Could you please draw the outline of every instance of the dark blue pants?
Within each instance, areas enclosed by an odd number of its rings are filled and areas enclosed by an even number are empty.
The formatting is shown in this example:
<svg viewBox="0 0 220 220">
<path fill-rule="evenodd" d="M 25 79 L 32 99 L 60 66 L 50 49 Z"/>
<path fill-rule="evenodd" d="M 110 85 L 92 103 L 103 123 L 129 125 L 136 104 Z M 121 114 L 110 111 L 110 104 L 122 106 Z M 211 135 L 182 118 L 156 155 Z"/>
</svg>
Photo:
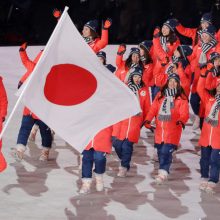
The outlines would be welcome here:
<svg viewBox="0 0 220 220">
<path fill-rule="evenodd" d="M 209 178 L 209 181 L 216 183 L 219 181 L 220 163 L 220 150 L 218 149 L 214 149 L 210 146 L 206 147 L 201 147 L 201 152 L 200 167 L 201 177 L 204 178 Z"/>
<path fill-rule="evenodd" d="M 39 127 L 39 128 L 42 140 L 42 146 L 44 147 L 51 148 L 52 142 L 52 137 L 50 128 L 43 122 L 41 120 L 35 119 L 31 116 L 29 115 L 27 116 L 23 116 L 17 140 L 17 144 L 21 144 L 25 146 L 27 145 L 27 143 L 32 127 L 36 122 Z"/>
<path fill-rule="evenodd" d="M 195 115 L 198 115 L 199 114 L 200 104 L 200 98 L 198 94 L 199 93 L 191 93 L 190 102 L 192 109 Z"/>
<path fill-rule="evenodd" d="M 82 161 L 82 178 L 92 178 L 92 172 L 93 164 L 94 162 L 95 166 L 94 172 L 98 174 L 102 174 L 105 172 L 106 166 L 106 153 L 104 152 L 96 151 L 92 148 L 89 150 L 84 150 L 82 153 L 83 156 Z"/>
<path fill-rule="evenodd" d="M 133 151 L 133 142 L 131 142 L 127 139 L 122 140 L 124 141 L 118 139 L 114 139 L 113 143 L 112 144 L 115 149 L 116 153 L 121 161 L 121 166 L 127 168 L 129 171 L 130 167 L 130 163 Z"/>
<path fill-rule="evenodd" d="M 172 155 L 173 151 L 178 147 L 176 145 L 164 143 L 160 143 L 162 144 L 155 144 L 155 148 L 157 148 L 158 157 L 159 161 L 159 169 L 161 169 L 165 170 L 169 173 L 170 168 L 172 161 Z"/>
<path fill-rule="evenodd" d="M 158 87 L 154 85 L 154 86 L 151 87 L 152 103 L 155 98 L 157 94 L 160 90 L 160 87 Z"/>
</svg>

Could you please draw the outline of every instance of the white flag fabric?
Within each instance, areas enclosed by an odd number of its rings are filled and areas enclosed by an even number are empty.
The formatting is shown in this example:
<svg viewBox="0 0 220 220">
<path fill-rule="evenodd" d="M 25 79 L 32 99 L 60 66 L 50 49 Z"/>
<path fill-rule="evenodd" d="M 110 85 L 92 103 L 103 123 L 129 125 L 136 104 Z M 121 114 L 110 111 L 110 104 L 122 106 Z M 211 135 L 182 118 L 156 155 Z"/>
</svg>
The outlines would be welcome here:
<svg viewBox="0 0 220 220">
<path fill-rule="evenodd" d="M 109 73 L 105 66 L 101 64 L 96 55 L 84 40 L 71 20 L 65 9 L 54 31 L 50 38 L 40 59 L 24 88 L 21 94 L 24 104 L 61 137 L 79 151 L 81 152 L 93 137 L 102 129 L 115 123 L 138 113 L 141 111 L 139 103 L 134 94 L 121 82 L 113 75 Z"/>
</svg>

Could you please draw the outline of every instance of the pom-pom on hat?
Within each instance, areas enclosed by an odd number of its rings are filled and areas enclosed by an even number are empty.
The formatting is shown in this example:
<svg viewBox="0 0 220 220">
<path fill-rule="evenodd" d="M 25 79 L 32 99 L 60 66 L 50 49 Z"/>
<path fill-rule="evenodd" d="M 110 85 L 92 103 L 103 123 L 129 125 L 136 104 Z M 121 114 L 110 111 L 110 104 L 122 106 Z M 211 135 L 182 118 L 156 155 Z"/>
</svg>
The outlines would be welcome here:
<svg viewBox="0 0 220 220">
<path fill-rule="evenodd" d="M 139 46 L 143 46 L 149 53 L 150 50 L 152 45 L 153 45 L 152 41 L 147 40 L 142 42 L 139 44 Z"/>
<path fill-rule="evenodd" d="M 174 32 L 175 31 L 176 23 L 174 20 L 175 19 L 169 19 L 164 23 L 162 24 L 168 27 Z"/>
<path fill-rule="evenodd" d="M 88 21 L 84 26 L 88 27 L 95 32 L 97 32 L 98 26 L 98 21 L 96 20 L 90 20 L 92 21 Z"/>
<path fill-rule="evenodd" d="M 212 24 L 212 18 L 211 13 L 204 13 L 202 16 L 201 21 L 200 19 L 201 24 L 203 22 L 209 22 L 207 23 Z"/>
<path fill-rule="evenodd" d="M 136 47 L 134 47 L 130 49 L 130 51 L 129 56 L 130 56 L 134 53 L 140 55 L 140 49 Z"/>
</svg>

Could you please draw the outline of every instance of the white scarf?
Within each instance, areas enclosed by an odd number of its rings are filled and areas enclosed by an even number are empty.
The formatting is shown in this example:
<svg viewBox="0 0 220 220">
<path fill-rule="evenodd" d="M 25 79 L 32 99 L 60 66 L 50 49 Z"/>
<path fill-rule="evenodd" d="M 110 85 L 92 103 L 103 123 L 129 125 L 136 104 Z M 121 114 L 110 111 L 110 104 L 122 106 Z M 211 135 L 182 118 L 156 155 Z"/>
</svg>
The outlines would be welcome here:
<svg viewBox="0 0 220 220">
<path fill-rule="evenodd" d="M 171 119 L 171 109 L 174 108 L 174 96 L 176 95 L 177 91 L 177 89 L 171 89 L 167 88 L 165 91 L 165 97 L 160 107 L 158 119 L 161 121 L 170 121 Z"/>
<path fill-rule="evenodd" d="M 208 116 L 208 117 L 205 118 L 205 122 L 206 122 L 212 126 L 213 127 L 217 127 L 218 125 L 218 115 L 220 107 L 220 94 L 219 94 L 215 96 L 215 101 L 211 108 L 210 112 Z"/>
<path fill-rule="evenodd" d="M 212 40 L 208 43 L 205 43 L 201 42 L 202 44 L 202 51 L 199 58 L 199 65 L 202 66 L 206 64 L 207 62 L 207 60 L 206 53 L 217 44 L 217 41 L 214 39 Z"/>
<path fill-rule="evenodd" d="M 168 52 L 167 41 L 167 37 L 161 36 L 160 36 L 160 42 L 164 51 L 167 52 Z"/>
</svg>

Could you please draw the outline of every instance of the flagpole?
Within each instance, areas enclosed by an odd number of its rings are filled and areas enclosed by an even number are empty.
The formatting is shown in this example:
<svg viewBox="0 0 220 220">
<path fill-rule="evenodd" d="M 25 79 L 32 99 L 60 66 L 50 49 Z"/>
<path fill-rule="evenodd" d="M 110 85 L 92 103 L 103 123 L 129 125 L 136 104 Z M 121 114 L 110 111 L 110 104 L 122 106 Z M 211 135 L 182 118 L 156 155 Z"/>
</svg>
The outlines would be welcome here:
<svg viewBox="0 0 220 220">
<path fill-rule="evenodd" d="M 0 141 L 2 137 L 10 122 L 22 99 L 25 92 L 29 86 L 30 83 L 29 83 L 37 70 L 38 70 L 38 66 L 44 61 L 41 60 L 44 60 L 46 55 L 47 55 L 48 51 L 48 50 L 50 47 L 54 37 L 57 32 L 62 24 L 63 21 L 66 16 L 67 12 L 67 10 L 70 8 L 66 6 L 65 6 L 64 10 L 54 30 L 51 35 L 51 36 L 48 41 L 42 54 L 33 71 L 29 77 L 29 78 L 25 84 L 24 82 L 23 88 L 19 97 L 14 107 L 7 120 L 6 121 L 5 125 L 4 125 L 2 130 L 0 134 Z"/>
</svg>

